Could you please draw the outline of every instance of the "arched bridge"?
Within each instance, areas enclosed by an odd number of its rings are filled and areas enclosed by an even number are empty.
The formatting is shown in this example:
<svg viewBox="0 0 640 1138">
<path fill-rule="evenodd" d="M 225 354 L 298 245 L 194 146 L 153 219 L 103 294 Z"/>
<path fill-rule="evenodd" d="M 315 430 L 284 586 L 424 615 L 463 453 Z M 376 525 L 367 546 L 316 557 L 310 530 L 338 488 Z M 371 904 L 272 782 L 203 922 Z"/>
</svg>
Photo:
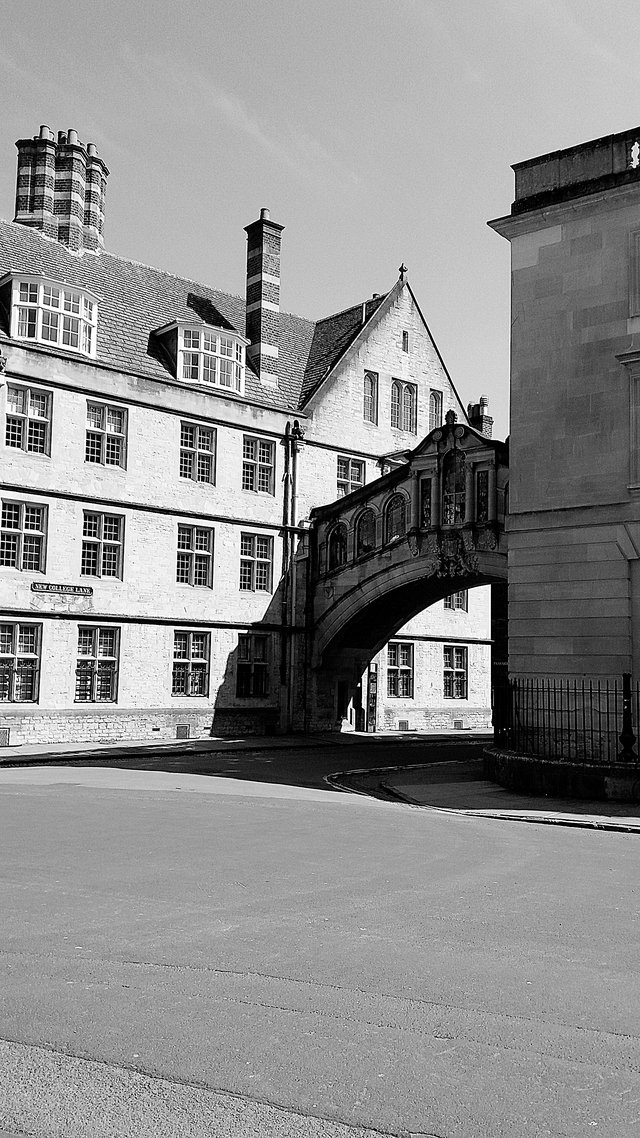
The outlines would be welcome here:
<svg viewBox="0 0 640 1138">
<path fill-rule="evenodd" d="M 470 426 L 457 423 L 455 413 L 449 412 L 444 426 L 430 432 L 414 450 L 387 458 L 388 472 L 335 503 L 312 510 L 308 549 L 310 561 L 306 588 L 309 678 L 316 727 L 335 722 L 336 689 L 354 690 L 369 660 L 407 621 L 434 602 L 458 590 L 507 580 L 505 505 L 508 481 L 507 444 L 489 439 Z"/>
</svg>

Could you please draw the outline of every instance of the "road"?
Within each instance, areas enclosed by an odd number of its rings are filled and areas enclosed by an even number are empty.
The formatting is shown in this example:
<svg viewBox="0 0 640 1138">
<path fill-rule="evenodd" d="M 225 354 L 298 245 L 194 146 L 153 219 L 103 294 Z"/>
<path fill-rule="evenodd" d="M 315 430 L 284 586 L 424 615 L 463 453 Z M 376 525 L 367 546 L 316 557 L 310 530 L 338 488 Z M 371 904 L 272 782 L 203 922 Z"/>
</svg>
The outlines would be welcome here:
<svg viewBox="0 0 640 1138">
<path fill-rule="evenodd" d="M 223 772 L 198 774 L 201 759 L 170 757 L 162 771 L 146 771 L 144 758 L 91 768 L 75 765 L 0 770 L 0 955 L 3 997 L 0 1027 L 0 1128 L 38 1138 L 133 1135 L 361 1138 L 383 1134 L 448 1138 L 631 1136 L 640 1131 L 640 1071 L 637 904 L 640 836 L 508 822 L 418 809 L 327 789 L 322 776 L 332 770 L 394 762 L 391 750 L 362 745 L 294 754 L 276 751 L 234 758 Z"/>
</svg>

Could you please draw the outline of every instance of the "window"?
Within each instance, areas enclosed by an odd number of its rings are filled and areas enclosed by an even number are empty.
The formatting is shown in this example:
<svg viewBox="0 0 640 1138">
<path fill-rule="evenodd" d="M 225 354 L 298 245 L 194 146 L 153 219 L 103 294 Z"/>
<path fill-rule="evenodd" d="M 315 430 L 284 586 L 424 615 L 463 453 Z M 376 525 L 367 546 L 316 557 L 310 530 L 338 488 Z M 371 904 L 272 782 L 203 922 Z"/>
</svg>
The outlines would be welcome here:
<svg viewBox="0 0 640 1138">
<path fill-rule="evenodd" d="M 407 330 L 403 330 L 402 335 L 402 351 L 408 353 L 409 351 L 409 333 Z"/>
<path fill-rule="evenodd" d="M 364 376 L 364 399 L 363 416 L 365 421 L 377 424 L 378 420 L 378 377 L 376 373 L 367 371 Z"/>
<path fill-rule="evenodd" d="M 420 510 L 421 526 L 425 528 L 431 527 L 432 523 L 432 478 L 425 478 L 420 480 Z"/>
<path fill-rule="evenodd" d="M 44 557 L 46 514 L 46 507 L 8 500 L 2 500 L 0 531 L 0 566 L 13 568 L 24 571 L 44 572 Z"/>
<path fill-rule="evenodd" d="M 385 512 L 385 543 L 404 536 L 406 531 L 406 500 L 402 494 L 394 494 L 388 502 Z"/>
<path fill-rule="evenodd" d="M 120 516 L 84 511 L 81 565 L 81 575 L 99 577 L 122 578 L 122 562 L 124 518 Z"/>
<path fill-rule="evenodd" d="M 467 648 L 450 645 L 445 645 L 443 649 L 444 653 L 444 698 L 451 699 L 467 699 Z"/>
<path fill-rule="evenodd" d="M 442 393 L 437 391 L 431 391 L 429 398 L 429 432 L 442 425 Z"/>
<path fill-rule="evenodd" d="M 347 562 L 347 526 L 339 522 L 331 531 L 328 540 L 328 571 L 336 569 Z"/>
<path fill-rule="evenodd" d="M 462 524 L 465 520 L 465 456 L 460 450 L 452 450 L 447 453 L 444 459 L 443 464 L 442 523 L 446 525 Z"/>
<path fill-rule="evenodd" d="M 38 690 L 40 664 L 41 625 L 16 623 L 1 623 L 0 628 L 0 702 L 37 702 Z"/>
<path fill-rule="evenodd" d="M 364 485 L 364 476 L 365 466 L 364 461 L 347 458 L 340 455 L 337 459 L 337 497 L 343 497 Z"/>
<path fill-rule="evenodd" d="M 244 345 L 241 340 L 223 330 L 208 328 L 189 329 L 180 327 L 178 332 L 179 352 L 178 376 L 187 382 L 218 386 L 229 390 L 241 392 L 244 374 Z"/>
<path fill-rule="evenodd" d="M 178 541 L 176 571 L 176 582 L 190 586 L 211 588 L 213 573 L 213 529 L 178 524 Z"/>
<path fill-rule="evenodd" d="M 239 635 L 238 648 L 237 677 L 236 695 L 241 698 L 265 698 L 269 693 L 269 646 L 270 637 L 262 634 Z"/>
<path fill-rule="evenodd" d="M 5 441 L 7 446 L 29 452 L 48 455 L 50 451 L 51 399 L 50 393 L 34 388 L 20 386 L 9 383 L 7 387 L 7 408 Z"/>
<path fill-rule="evenodd" d="M 123 408 L 101 403 L 87 402 L 87 423 L 85 449 L 85 462 L 114 466 L 125 467 L 126 447 L 127 413 Z"/>
<path fill-rule="evenodd" d="M 213 483 L 215 479 L 215 429 L 186 422 L 182 422 L 180 437 L 180 462 L 179 471 L 180 477 L 203 483 Z"/>
<path fill-rule="evenodd" d="M 197 696 L 208 696 L 209 681 L 210 633 L 198 631 L 174 631 L 174 638 L 172 681 L 172 695 Z"/>
<path fill-rule="evenodd" d="M 376 517 L 374 511 L 370 509 L 366 509 L 359 517 L 356 525 L 355 542 L 356 557 L 366 554 L 374 550 L 376 545 Z"/>
<path fill-rule="evenodd" d="M 476 522 L 481 523 L 487 523 L 489 514 L 488 505 L 488 470 L 479 470 L 476 474 Z"/>
<path fill-rule="evenodd" d="M 75 696 L 75 702 L 89 702 L 94 703 L 115 702 L 117 698 L 117 679 L 119 648 L 119 629 L 110 627 L 79 626 L 78 639 Z"/>
<path fill-rule="evenodd" d="M 466 589 L 455 592 L 444 598 L 444 608 L 446 609 L 462 611 L 468 611 L 468 592 Z"/>
<path fill-rule="evenodd" d="M 82 291 L 77 291 L 61 284 L 36 278 L 31 280 L 12 277 L 12 310 L 11 333 L 16 339 L 30 340 L 92 356 L 96 354 L 97 306 L 95 295 Z"/>
<path fill-rule="evenodd" d="M 413 698 L 413 644 L 400 642 L 390 642 L 388 646 L 387 679 L 387 692 L 389 697 Z"/>
<path fill-rule="evenodd" d="M 272 574 L 273 542 L 269 535 L 241 533 L 240 544 L 240 575 L 239 588 L 243 591 L 261 591 L 270 592 L 272 587 Z"/>
<path fill-rule="evenodd" d="M 394 379 L 391 389 L 391 427 L 416 434 L 417 428 L 417 389 L 414 384 L 404 383 Z"/>
<path fill-rule="evenodd" d="M 243 454 L 242 489 L 274 495 L 274 487 L 275 444 L 271 441 L 267 441 L 247 436 L 243 436 Z"/>
</svg>

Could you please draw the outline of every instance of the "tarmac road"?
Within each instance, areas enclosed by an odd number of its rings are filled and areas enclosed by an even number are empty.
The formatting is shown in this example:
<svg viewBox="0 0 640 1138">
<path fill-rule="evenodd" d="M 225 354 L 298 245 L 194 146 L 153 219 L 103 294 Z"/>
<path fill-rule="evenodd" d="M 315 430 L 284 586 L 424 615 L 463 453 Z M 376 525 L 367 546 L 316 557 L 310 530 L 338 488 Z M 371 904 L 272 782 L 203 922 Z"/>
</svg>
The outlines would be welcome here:
<svg viewBox="0 0 640 1138">
<path fill-rule="evenodd" d="M 0 1026 L 0 1127 L 39 1138 L 116 1135 L 281 1135 L 344 1138 L 385 1133 L 453 1138 L 604 1135 L 623 1138 L 640 1132 L 640 1071 L 637 901 L 640 849 L 638 835 L 558 828 L 418 810 L 330 790 L 167 771 L 54 767 L 0 770 L 0 959 L 3 998 Z"/>
</svg>

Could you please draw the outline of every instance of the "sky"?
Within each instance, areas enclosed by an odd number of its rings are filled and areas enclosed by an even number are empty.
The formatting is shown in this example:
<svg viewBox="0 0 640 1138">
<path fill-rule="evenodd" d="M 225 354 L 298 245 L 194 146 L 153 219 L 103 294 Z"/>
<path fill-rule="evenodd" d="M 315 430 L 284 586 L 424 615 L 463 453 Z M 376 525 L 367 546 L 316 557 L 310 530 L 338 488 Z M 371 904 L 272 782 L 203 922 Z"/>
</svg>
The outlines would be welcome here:
<svg viewBox="0 0 640 1138">
<path fill-rule="evenodd" d="M 403 260 L 414 292 L 464 404 L 488 396 L 498 438 L 508 433 L 509 333 L 509 247 L 486 223 L 509 212 L 513 194 L 512 163 L 640 124 L 638 65 L 640 6 L 636 0 L 423 0 L 112 0 L 101 4 L 75 0 L 4 0 L 0 52 L 0 217 L 14 218 L 16 139 L 34 135 L 43 123 L 55 131 L 74 127 L 84 143 L 94 142 L 110 170 L 104 238 L 109 251 L 239 295 L 244 293 L 246 239 L 243 231 L 265 205 L 283 226 L 282 309 L 315 319 L 392 288 Z"/>
</svg>

